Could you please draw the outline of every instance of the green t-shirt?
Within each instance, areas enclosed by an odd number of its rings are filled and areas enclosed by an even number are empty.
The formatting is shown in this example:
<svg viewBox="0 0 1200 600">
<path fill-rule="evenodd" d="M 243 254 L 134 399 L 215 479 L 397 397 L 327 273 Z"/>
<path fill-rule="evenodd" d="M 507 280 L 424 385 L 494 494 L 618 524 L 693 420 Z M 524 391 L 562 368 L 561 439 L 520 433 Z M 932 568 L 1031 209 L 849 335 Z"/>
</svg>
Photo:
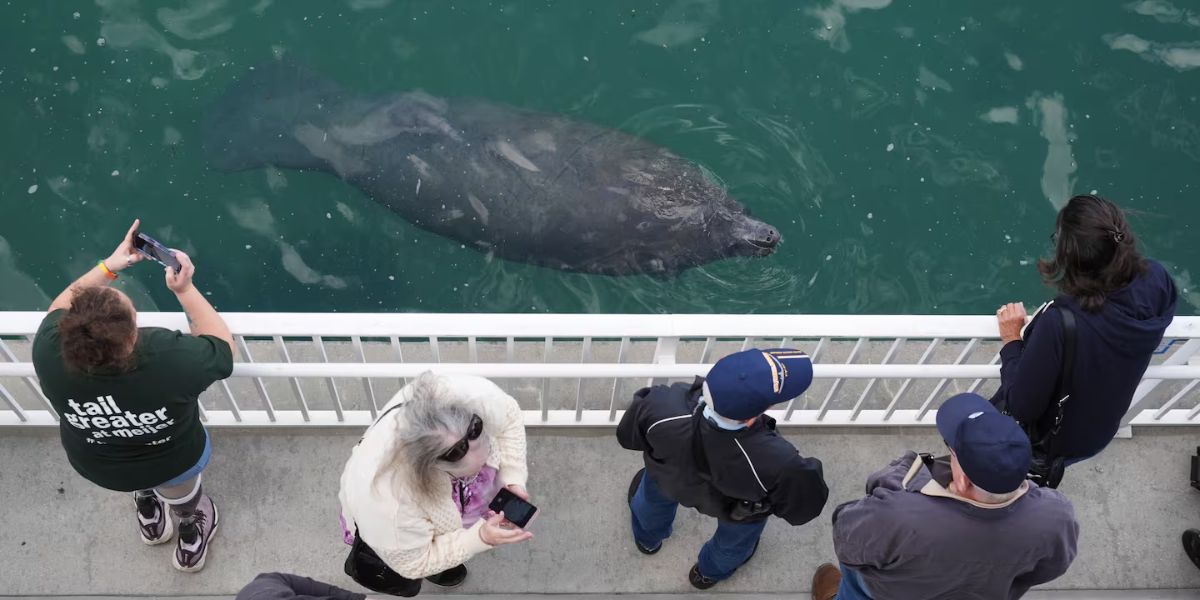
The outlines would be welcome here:
<svg viewBox="0 0 1200 600">
<path fill-rule="evenodd" d="M 205 335 L 195 336 L 161 328 L 140 328 L 130 370 L 87 373 L 68 368 L 63 362 L 58 324 L 67 311 L 58 309 L 45 317 L 34 340 L 32 357 L 41 388 L 59 414 L 61 440 L 71 465 L 85 478 L 105 488 L 118 491 L 133 491 L 152 488 L 183 474 L 200 460 L 207 436 L 199 418 L 198 397 L 209 385 L 232 374 L 233 362 L 230 346 L 219 338 Z"/>
</svg>

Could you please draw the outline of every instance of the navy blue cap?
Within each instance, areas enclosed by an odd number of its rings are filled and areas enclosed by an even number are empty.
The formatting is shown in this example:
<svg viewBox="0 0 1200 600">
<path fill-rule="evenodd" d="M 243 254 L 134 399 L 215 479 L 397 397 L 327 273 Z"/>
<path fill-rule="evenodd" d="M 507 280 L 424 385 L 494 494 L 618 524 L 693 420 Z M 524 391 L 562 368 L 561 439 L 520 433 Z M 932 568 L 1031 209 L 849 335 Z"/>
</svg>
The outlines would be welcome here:
<svg viewBox="0 0 1200 600">
<path fill-rule="evenodd" d="M 973 484 L 989 493 L 1002 494 L 1015 491 L 1026 478 L 1032 459 L 1032 451 L 1028 437 L 1015 420 L 1001 413 L 987 400 L 977 394 L 963 392 L 946 400 L 938 410 L 936 420 L 938 430 L 955 455 L 963 471 Z"/>
<path fill-rule="evenodd" d="M 713 365 L 706 378 L 710 402 L 715 412 L 724 417 L 737 420 L 747 420 L 762 414 L 772 405 L 790 400 L 802 394 L 811 384 L 813 375 L 811 359 L 804 353 L 793 349 L 752 349 L 735 353 L 722 358 Z"/>
</svg>

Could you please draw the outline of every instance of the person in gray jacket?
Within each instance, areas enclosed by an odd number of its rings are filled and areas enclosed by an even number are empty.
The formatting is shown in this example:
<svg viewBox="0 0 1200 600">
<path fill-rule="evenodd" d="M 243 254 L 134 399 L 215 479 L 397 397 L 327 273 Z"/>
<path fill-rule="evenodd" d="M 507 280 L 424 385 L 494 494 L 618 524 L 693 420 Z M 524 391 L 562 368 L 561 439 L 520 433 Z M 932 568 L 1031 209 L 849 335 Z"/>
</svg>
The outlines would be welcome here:
<svg viewBox="0 0 1200 600">
<path fill-rule="evenodd" d="M 1079 529 L 1071 503 L 1060 493 L 1025 480 L 1033 454 L 1027 436 L 1012 418 L 1004 415 L 978 394 L 964 393 L 948 399 L 937 412 L 937 428 L 950 450 L 950 457 L 938 459 L 911 451 L 868 478 L 865 498 L 840 505 L 833 514 L 834 548 L 842 569 L 830 564 L 821 565 L 813 577 L 813 600 L 851 600 L 1018 599 L 1032 587 L 1064 575 L 1076 555 Z"/>
<path fill-rule="evenodd" d="M 370 596 L 350 591 L 305 577 L 283 573 L 261 573 L 238 593 L 235 600 L 382 600 L 382 596 Z"/>
</svg>

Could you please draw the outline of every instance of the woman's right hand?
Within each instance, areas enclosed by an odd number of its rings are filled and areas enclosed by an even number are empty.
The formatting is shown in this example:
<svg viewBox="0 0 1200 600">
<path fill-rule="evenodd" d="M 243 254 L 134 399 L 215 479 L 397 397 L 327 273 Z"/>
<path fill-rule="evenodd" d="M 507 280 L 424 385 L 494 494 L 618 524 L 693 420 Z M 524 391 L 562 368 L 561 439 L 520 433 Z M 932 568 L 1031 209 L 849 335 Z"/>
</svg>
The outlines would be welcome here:
<svg viewBox="0 0 1200 600">
<path fill-rule="evenodd" d="M 482 541 L 490 546 L 518 543 L 532 538 L 533 534 L 517 527 L 505 519 L 503 512 L 490 515 L 479 530 L 479 535 Z"/>
<path fill-rule="evenodd" d="M 1012 341 L 1018 341 L 1022 339 L 1021 332 L 1026 323 L 1027 313 L 1023 303 L 1010 303 L 1000 307 L 997 311 L 997 315 L 999 334 L 1002 342 L 1006 344 Z"/>
</svg>

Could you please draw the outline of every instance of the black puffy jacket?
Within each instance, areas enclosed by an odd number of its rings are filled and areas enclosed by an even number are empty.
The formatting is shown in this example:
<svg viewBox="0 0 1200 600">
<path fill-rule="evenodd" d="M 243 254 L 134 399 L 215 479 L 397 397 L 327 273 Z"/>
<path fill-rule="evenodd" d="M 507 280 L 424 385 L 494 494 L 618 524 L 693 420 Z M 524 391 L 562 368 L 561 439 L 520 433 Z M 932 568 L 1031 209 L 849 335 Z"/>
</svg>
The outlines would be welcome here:
<svg viewBox="0 0 1200 600">
<path fill-rule="evenodd" d="M 772 513 L 793 525 L 801 525 L 817 517 L 827 501 L 828 489 L 823 479 L 822 464 L 818 459 L 802 457 L 793 445 L 776 432 L 774 419 L 764 414 L 749 428 L 733 431 L 719 428 L 700 416 L 699 401 L 704 379 L 698 377 L 693 384 L 677 383 L 669 386 L 661 385 L 639 390 L 617 429 L 617 438 L 622 447 L 643 452 L 647 471 L 664 494 L 681 504 L 722 520 L 732 520 L 730 510 L 737 501 L 769 501 Z M 693 447 L 693 435 L 697 427 L 711 475 L 710 479 L 701 477 Z"/>
</svg>

